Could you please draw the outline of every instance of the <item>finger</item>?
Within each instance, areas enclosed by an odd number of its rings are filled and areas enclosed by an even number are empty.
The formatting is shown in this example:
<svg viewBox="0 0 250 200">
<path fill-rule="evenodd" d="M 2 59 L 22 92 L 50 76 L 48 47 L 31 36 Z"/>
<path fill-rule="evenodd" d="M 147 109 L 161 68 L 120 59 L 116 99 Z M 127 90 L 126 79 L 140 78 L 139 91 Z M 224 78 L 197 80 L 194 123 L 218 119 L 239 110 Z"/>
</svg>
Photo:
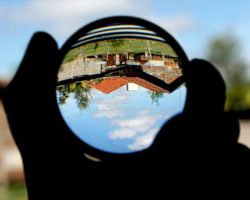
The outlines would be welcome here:
<svg viewBox="0 0 250 200">
<path fill-rule="evenodd" d="M 57 45 L 54 39 L 46 33 L 38 32 L 32 38 L 27 48 L 25 55 L 15 76 L 4 92 L 3 101 L 9 122 L 13 135 L 18 145 L 24 145 L 24 141 L 36 141 L 36 135 L 33 134 L 35 129 L 31 128 L 38 127 L 43 127 L 44 129 L 40 128 L 39 131 L 46 133 L 50 131 L 45 128 L 50 126 L 48 124 L 49 119 L 45 122 L 43 116 L 46 116 L 46 120 L 50 115 L 48 113 L 51 109 L 53 101 L 51 99 L 54 93 L 53 83 L 56 79 L 57 57 L 58 51 Z"/>
<path fill-rule="evenodd" d="M 55 41 L 49 34 L 43 32 L 39 32 L 34 34 L 27 48 L 25 55 L 15 76 L 11 84 L 17 86 L 22 82 L 22 86 L 26 85 L 30 85 L 30 83 L 38 84 L 42 82 L 44 84 L 52 79 L 55 75 L 58 50 L 57 45 Z"/>
<path fill-rule="evenodd" d="M 225 97 L 225 84 L 223 79 L 219 72 L 215 68 L 212 64 L 204 60 L 194 59 L 190 63 L 185 72 L 185 78 L 187 89 L 187 97 L 184 111 L 189 112 L 208 112 L 221 111 L 224 109 Z"/>
</svg>

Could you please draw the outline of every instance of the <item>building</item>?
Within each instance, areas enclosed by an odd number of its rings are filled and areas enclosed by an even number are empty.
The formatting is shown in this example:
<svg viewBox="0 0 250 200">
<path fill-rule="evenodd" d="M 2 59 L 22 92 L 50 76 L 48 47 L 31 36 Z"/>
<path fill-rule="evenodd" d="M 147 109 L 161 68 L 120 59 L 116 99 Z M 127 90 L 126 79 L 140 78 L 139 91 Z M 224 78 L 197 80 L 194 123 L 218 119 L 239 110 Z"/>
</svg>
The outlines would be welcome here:
<svg viewBox="0 0 250 200">
<path fill-rule="evenodd" d="M 136 85 L 138 85 L 147 89 L 151 91 L 158 92 L 162 92 L 167 93 L 169 92 L 165 89 L 152 83 L 147 80 L 143 79 L 139 77 L 127 77 L 123 76 L 121 77 L 105 77 L 100 81 L 96 82 L 94 79 L 89 81 L 89 85 L 93 88 L 94 88 L 100 91 L 105 94 L 108 94 L 120 88 L 121 87 L 126 85 L 128 90 L 134 90 Z M 135 85 L 131 85 L 131 84 L 135 84 Z"/>
</svg>

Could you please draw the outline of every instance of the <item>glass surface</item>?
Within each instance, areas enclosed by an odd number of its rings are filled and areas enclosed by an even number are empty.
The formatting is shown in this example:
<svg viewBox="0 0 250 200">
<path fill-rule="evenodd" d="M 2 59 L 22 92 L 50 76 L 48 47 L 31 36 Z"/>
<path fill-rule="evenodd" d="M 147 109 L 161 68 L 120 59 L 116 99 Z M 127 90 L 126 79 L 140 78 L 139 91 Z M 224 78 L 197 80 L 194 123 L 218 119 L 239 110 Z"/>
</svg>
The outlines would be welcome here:
<svg viewBox="0 0 250 200">
<path fill-rule="evenodd" d="M 171 117 L 182 111 L 186 96 L 186 89 L 184 85 L 176 85 L 182 76 L 181 62 L 177 54 L 167 41 L 152 31 L 140 26 L 125 24 L 127 25 L 116 25 L 99 28 L 91 31 L 79 38 L 65 56 L 60 67 L 58 74 L 58 84 L 56 92 L 59 108 L 64 119 L 67 124 L 77 137 L 95 148 L 109 152 L 126 153 L 142 150 L 149 147 L 162 125 Z"/>
</svg>

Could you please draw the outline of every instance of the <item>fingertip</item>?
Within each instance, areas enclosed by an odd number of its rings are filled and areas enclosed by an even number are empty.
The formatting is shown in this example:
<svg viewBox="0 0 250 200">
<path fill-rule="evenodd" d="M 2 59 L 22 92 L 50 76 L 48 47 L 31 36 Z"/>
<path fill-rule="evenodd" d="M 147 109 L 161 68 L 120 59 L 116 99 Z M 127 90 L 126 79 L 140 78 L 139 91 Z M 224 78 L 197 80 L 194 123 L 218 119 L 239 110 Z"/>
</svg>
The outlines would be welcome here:
<svg viewBox="0 0 250 200">
<path fill-rule="evenodd" d="M 24 85 L 28 85 L 31 83 L 41 84 L 42 83 L 48 83 L 47 85 L 52 82 L 52 79 L 56 79 L 54 77 L 57 70 L 58 51 L 58 47 L 56 42 L 50 34 L 43 32 L 36 32 L 31 38 L 26 50 L 23 58 L 16 74 L 11 82 L 8 86 L 8 91 L 12 90 L 16 91 L 20 87 L 24 87 Z"/>
<path fill-rule="evenodd" d="M 22 77 L 24 73 L 25 76 L 32 71 L 38 67 L 42 65 L 45 66 L 42 68 L 46 68 L 48 61 L 53 62 L 56 56 L 58 49 L 56 41 L 52 38 L 52 36 L 47 33 L 43 32 L 35 32 L 31 38 L 26 50 L 23 58 L 14 79 L 18 76 L 22 75 Z"/>
<path fill-rule="evenodd" d="M 223 86 L 225 87 L 224 81 L 220 73 L 213 64 L 205 60 L 201 59 L 195 59 L 191 60 L 189 65 L 186 71 L 186 76 L 187 82 L 191 82 L 189 83 L 195 82 L 196 85 L 199 81 L 200 84 L 207 84 L 213 86 L 214 82 L 217 85 Z"/>
<path fill-rule="evenodd" d="M 31 39 L 27 49 L 26 54 L 33 53 L 31 54 L 40 53 L 48 53 L 46 52 L 52 53 L 56 52 L 58 50 L 58 46 L 56 42 L 53 37 L 49 34 L 45 32 L 38 32 L 34 33 Z"/>
<path fill-rule="evenodd" d="M 53 37 L 49 34 L 45 32 L 41 31 L 37 31 L 39 32 L 34 33 L 31 39 L 31 42 L 37 42 L 35 41 L 41 42 L 45 42 L 51 44 L 49 45 L 53 45 L 57 47 L 57 44 Z"/>
<path fill-rule="evenodd" d="M 192 59 L 190 63 L 185 72 L 185 80 L 187 87 L 187 94 L 188 100 L 186 103 L 186 107 L 190 108 L 194 108 L 196 107 L 200 109 L 196 109 L 202 111 L 202 108 L 209 110 L 220 110 L 224 109 L 225 95 L 226 87 L 223 79 L 221 75 L 217 69 L 209 62 L 205 60 L 199 59 Z"/>
<path fill-rule="evenodd" d="M 207 61 L 202 59 L 196 59 L 198 58 L 191 60 L 187 71 L 191 76 L 192 74 L 192 78 L 199 78 L 199 77 L 203 79 L 207 77 L 205 74 L 212 74 L 216 76 L 216 77 L 220 77 L 222 80 L 222 78 L 219 72 L 212 63 L 211 63 Z"/>
<path fill-rule="evenodd" d="M 225 90 L 225 84 L 223 78 L 217 68 L 211 63 L 205 60 L 201 59 L 194 59 L 190 61 L 190 66 L 188 70 L 192 76 L 193 77 L 188 77 L 192 80 L 200 81 L 200 83 L 207 84 L 212 86 L 217 85 L 224 88 Z"/>
<path fill-rule="evenodd" d="M 38 32 L 34 33 L 28 45 L 24 56 L 17 73 L 14 79 L 16 78 L 23 77 L 27 77 L 31 73 L 34 75 L 38 73 L 46 73 L 48 68 L 48 70 L 50 70 L 54 68 L 50 65 L 55 65 L 57 57 L 58 51 L 58 47 L 56 42 L 53 37 L 49 34 L 45 32 Z"/>
<path fill-rule="evenodd" d="M 206 60 L 197 58 L 193 58 L 195 59 L 192 59 L 190 63 L 195 65 L 196 64 L 211 64 Z"/>
</svg>

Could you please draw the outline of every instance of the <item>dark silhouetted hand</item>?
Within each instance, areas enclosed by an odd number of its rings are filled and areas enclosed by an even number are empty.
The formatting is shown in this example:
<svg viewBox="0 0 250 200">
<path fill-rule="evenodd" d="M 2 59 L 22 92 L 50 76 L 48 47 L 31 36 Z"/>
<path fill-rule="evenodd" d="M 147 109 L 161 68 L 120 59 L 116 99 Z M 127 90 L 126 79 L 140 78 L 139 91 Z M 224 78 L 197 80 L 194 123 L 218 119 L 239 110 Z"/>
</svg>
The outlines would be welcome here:
<svg viewBox="0 0 250 200">
<path fill-rule="evenodd" d="M 84 155 L 84 150 L 79 147 L 78 142 L 69 133 L 67 126 L 62 123 L 62 118 L 58 110 L 55 93 L 59 51 L 56 43 L 52 37 L 45 33 L 36 33 L 31 40 L 18 71 L 13 80 L 5 90 L 1 90 L 1 94 L 13 136 L 20 151 L 23 161 L 29 197 L 31 199 L 63 199 L 67 197 L 71 199 L 80 199 L 98 196 L 114 198 L 118 191 L 118 195 L 140 193 L 145 196 L 145 191 L 149 191 L 155 186 L 164 184 L 171 179 L 171 175 L 180 177 L 186 173 L 193 177 L 202 172 L 202 181 L 208 175 L 208 171 L 218 172 L 232 166 L 237 166 L 237 170 L 249 167 L 250 155 L 249 150 L 244 146 L 237 143 L 239 132 L 239 122 L 232 114 L 224 112 L 225 92 L 224 82 L 217 70 L 208 62 L 201 60 L 192 60 L 184 71 L 185 80 L 187 88 L 187 97 L 184 112 L 174 117 L 164 125 L 150 149 L 129 155 L 103 154 L 101 163 L 90 160 Z M 138 190 L 137 186 L 143 188 Z M 81 195 L 81 198 L 76 198 Z"/>
</svg>

